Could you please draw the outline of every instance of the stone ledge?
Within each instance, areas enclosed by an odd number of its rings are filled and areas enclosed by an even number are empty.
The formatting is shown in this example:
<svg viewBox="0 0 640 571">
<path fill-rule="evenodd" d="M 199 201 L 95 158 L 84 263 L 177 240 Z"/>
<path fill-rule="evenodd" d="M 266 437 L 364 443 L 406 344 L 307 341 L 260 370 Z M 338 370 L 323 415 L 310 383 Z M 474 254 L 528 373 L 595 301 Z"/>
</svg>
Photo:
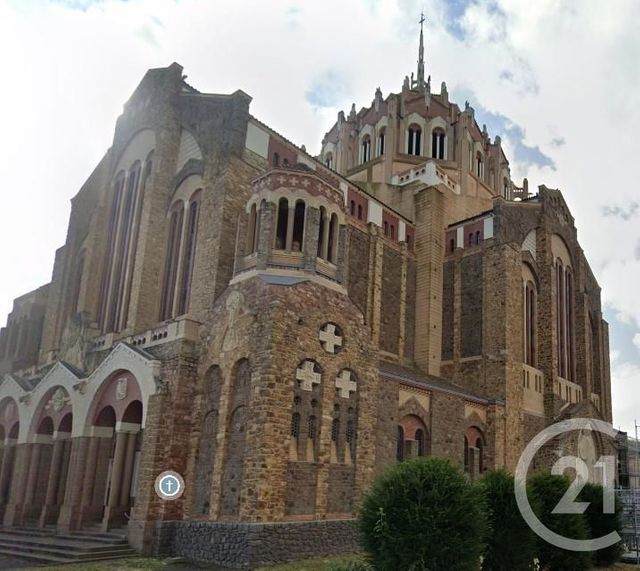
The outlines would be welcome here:
<svg viewBox="0 0 640 571">
<path fill-rule="evenodd" d="M 267 523 L 231 523 L 188 521 L 162 521 L 155 524 L 152 551 L 155 556 L 178 556 L 197 561 L 204 561 L 235 568 L 250 568 L 256 565 L 274 564 L 284 562 L 343 553 L 358 551 L 358 532 L 354 519 L 299 522 Z"/>
</svg>

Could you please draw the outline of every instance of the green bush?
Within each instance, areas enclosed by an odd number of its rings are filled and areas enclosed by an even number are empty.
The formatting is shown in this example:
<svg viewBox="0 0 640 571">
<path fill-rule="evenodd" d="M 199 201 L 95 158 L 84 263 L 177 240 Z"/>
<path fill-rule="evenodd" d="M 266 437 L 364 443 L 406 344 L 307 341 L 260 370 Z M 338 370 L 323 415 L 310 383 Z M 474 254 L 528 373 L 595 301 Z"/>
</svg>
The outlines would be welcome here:
<svg viewBox="0 0 640 571">
<path fill-rule="evenodd" d="M 480 489 L 469 482 L 460 471 L 446 460 L 439 458 L 416 458 L 391 467 L 375 483 L 364 499 L 359 516 L 359 523 L 363 545 L 377 571 L 414 571 L 431 570 L 466 571 L 478 568 L 486 531 L 486 521 L 484 501 Z"/>
<path fill-rule="evenodd" d="M 570 484 L 569 479 L 563 476 L 540 473 L 529 479 L 529 498 L 535 513 L 540 520 L 546 527 L 564 537 L 572 539 L 588 539 L 588 527 L 584 514 L 553 514 L 552 512 L 567 490 Z M 541 570 L 547 567 L 553 571 L 581 571 L 591 568 L 591 553 L 565 550 L 550 544 L 541 538 L 537 538 L 537 552 Z"/>
<path fill-rule="evenodd" d="M 485 498 L 489 523 L 489 531 L 482 565 L 482 569 L 488 571 L 526 571 L 534 569 L 534 560 L 536 556 L 536 536 L 522 517 L 516 501 L 514 489 L 514 477 L 504 471 L 498 470 L 487 473 L 480 481 L 479 485 Z"/>
<path fill-rule="evenodd" d="M 578 501 L 591 503 L 585 512 L 590 538 L 597 538 L 602 537 L 608 534 L 612 531 L 617 531 L 621 536 L 622 528 L 622 505 L 619 499 L 615 497 L 615 509 L 614 513 L 604 513 L 604 502 L 603 487 L 595 484 L 586 484 L 578 496 Z M 618 542 L 610 547 L 593 552 L 593 561 L 598 566 L 603 566 L 610 565 L 618 561 L 621 556 L 623 551 L 622 542 Z"/>
</svg>

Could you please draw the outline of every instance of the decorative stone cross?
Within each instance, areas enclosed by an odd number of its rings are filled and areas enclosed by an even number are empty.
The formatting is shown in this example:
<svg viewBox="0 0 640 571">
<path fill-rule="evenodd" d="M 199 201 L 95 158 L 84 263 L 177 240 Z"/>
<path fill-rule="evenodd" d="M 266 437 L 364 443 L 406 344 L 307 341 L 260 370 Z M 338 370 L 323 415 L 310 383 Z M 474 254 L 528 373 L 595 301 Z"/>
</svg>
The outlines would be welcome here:
<svg viewBox="0 0 640 571">
<path fill-rule="evenodd" d="M 355 381 L 351 380 L 351 371 L 344 369 L 346 370 L 341 371 L 336 379 L 335 384 L 336 388 L 339 390 L 341 398 L 350 398 L 351 392 L 356 392 L 357 388 L 357 385 Z"/>
<path fill-rule="evenodd" d="M 337 331 L 335 325 L 331 323 L 327 323 L 322 326 L 319 335 L 320 341 L 322 346 L 325 351 L 332 354 L 336 354 L 336 347 L 342 347 L 342 338 Z"/>
<path fill-rule="evenodd" d="M 307 360 L 296 372 L 296 378 L 300 383 L 301 388 L 306 391 L 312 391 L 313 385 L 321 383 L 321 374 L 314 371 L 315 365 L 313 361 Z"/>
</svg>

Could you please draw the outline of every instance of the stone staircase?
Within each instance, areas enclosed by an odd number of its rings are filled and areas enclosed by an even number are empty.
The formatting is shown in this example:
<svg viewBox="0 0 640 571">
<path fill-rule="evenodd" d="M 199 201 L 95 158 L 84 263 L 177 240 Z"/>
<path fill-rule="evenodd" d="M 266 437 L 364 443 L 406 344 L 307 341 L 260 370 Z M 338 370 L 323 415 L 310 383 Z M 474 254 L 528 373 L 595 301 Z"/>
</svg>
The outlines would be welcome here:
<svg viewBox="0 0 640 571">
<path fill-rule="evenodd" d="M 55 528 L 0 528 L 0 556 L 28 559 L 37 563 L 54 564 L 68 564 L 116 559 L 137 556 L 136 552 L 129 546 L 126 537 L 126 528 L 105 533 L 96 528 L 73 532 L 63 533 L 56 533 Z"/>
</svg>

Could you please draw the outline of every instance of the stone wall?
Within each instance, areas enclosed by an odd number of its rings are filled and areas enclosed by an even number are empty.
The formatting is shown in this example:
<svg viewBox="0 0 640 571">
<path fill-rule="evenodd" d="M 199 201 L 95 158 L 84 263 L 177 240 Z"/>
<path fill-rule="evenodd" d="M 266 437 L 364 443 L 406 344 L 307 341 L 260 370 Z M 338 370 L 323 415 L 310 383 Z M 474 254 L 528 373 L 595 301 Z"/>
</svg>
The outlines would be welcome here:
<svg viewBox="0 0 640 571">
<path fill-rule="evenodd" d="M 175 555 L 198 561 L 204 561 L 235 568 L 252 568 L 258 565 L 266 565 L 289 561 L 353 552 L 358 550 L 357 531 L 354 520 L 326 520 L 310 522 L 293 522 L 273 524 L 251 523 L 239 523 L 235 524 L 211 522 L 175 521 L 157 522 L 155 529 L 153 543 L 153 553 L 157 556 Z"/>
</svg>

